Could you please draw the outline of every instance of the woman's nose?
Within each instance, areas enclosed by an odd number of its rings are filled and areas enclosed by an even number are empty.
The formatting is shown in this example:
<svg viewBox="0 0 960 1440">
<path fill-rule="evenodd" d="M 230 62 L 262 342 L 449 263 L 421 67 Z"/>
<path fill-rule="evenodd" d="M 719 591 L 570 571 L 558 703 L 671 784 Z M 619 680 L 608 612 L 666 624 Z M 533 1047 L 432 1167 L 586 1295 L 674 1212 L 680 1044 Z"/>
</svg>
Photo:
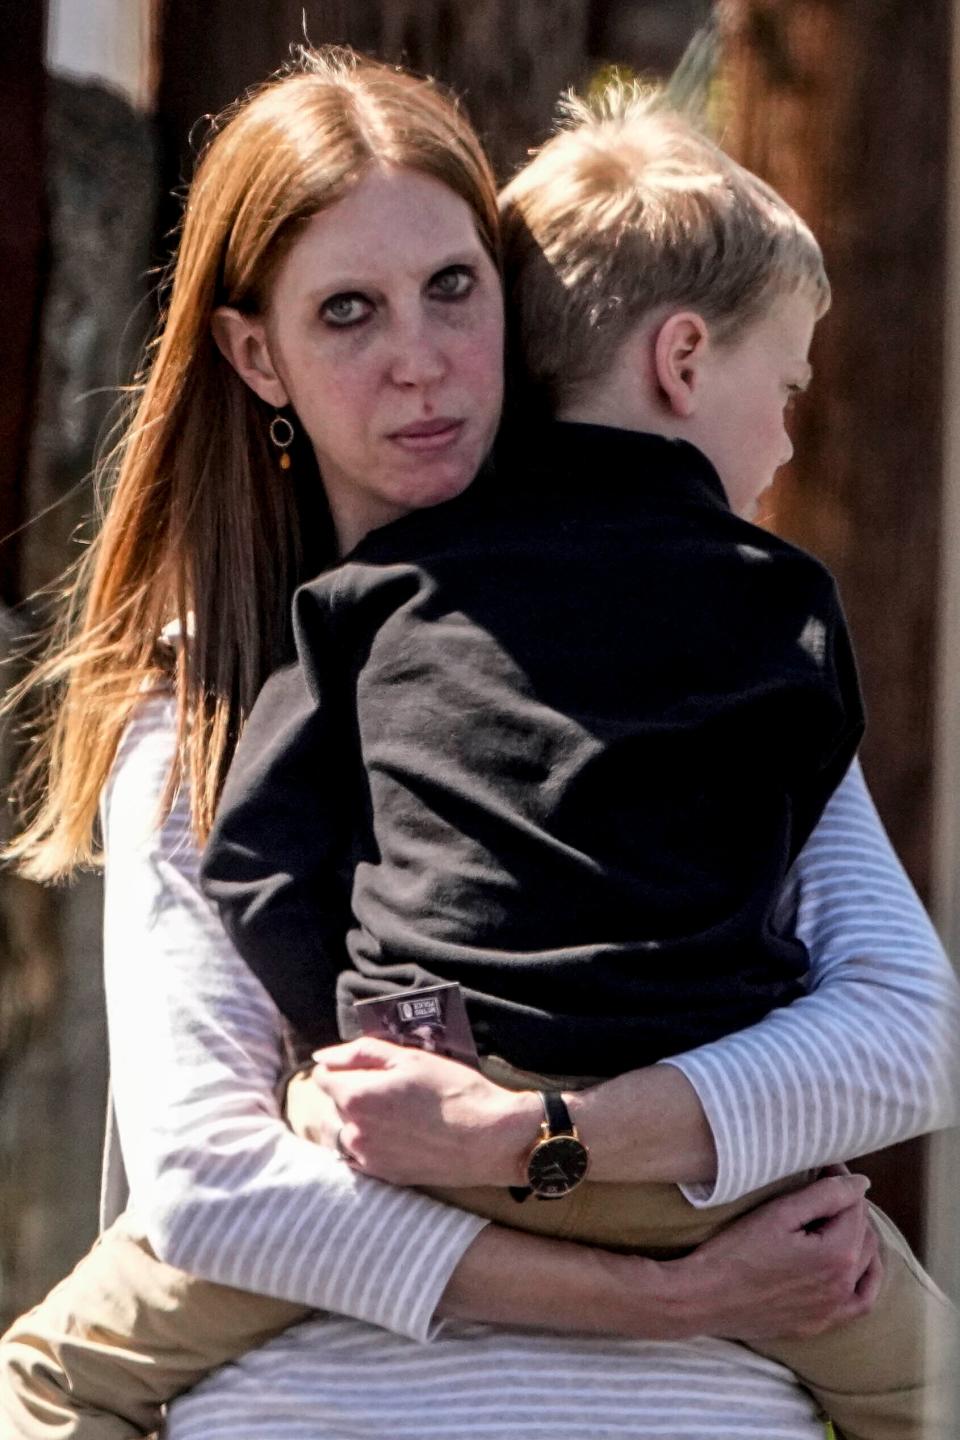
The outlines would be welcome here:
<svg viewBox="0 0 960 1440">
<path fill-rule="evenodd" d="M 395 338 L 395 347 L 391 365 L 391 378 L 396 385 L 425 387 L 435 384 L 446 375 L 448 364 L 441 338 L 427 320 L 420 319 L 410 321 L 399 328 Z"/>
</svg>

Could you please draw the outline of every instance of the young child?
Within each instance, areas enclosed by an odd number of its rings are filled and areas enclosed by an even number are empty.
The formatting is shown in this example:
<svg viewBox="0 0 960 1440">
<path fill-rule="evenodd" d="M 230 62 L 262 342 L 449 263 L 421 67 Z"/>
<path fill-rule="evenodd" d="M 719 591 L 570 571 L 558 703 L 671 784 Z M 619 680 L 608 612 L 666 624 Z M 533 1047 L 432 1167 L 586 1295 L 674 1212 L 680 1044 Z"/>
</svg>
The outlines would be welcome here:
<svg viewBox="0 0 960 1440">
<path fill-rule="evenodd" d="M 552 1097 L 741 1028 L 803 993 L 804 947 L 778 926 L 777 905 L 788 869 L 853 756 L 863 723 L 853 663 L 831 579 L 817 562 L 745 520 L 789 451 L 782 412 L 809 378 L 808 341 L 829 296 L 816 241 L 776 195 L 682 123 L 635 100 L 556 136 L 505 192 L 508 264 L 519 348 L 535 392 L 559 419 L 534 423 L 506 439 L 495 468 L 460 499 L 371 533 L 339 568 L 303 588 L 295 601 L 299 663 L 270 680 L 244 732 L 204 864 L 205 882 L 240 950 L 297 1030 L 315 1042 L 331 1041 L 334 992 L 341 1036 L 355 1033 L 352 1001 L 451 978 L 461 983 L 485 1068 L 505 1085 L 543 1090 L 548 1123 L 559 1129 Z M 928 1315 L 941 1304 L 883 1218 L 884 1289 L 870 1316 L 817 1339 L 755 1346 L 793 1368 L 852 1439 L 919 1436 L 925 1396 L 921 1342 Z M 239 1314 L 223 1290 L 179 1277 L 173 1335 L 137 1303 L 130 1335 L 111 1335 L 112 1402 L 89 1350 L 77 1397 L 146 1427 L 154 1405 L 303 1312 L 248 1294 Z M 667 1254 L 695 1243 L 761 1198 L 695 1213 L 675 1187 L 579 1183 L 578 1157 L 539 1173 L 530 1153 L 533 1189 L 571 1197 L 524 1205 L 499 1188 L 442 1193 L 515 1226 Z M 111 1428 L 78 1411 L 74 1437 L 137 1433 Z M 129 1356 L 130 1395 L 118 1393 L 117 1353 Z M 164 1357 L 142 1396 L 151 1338 Z"/>
</svg>

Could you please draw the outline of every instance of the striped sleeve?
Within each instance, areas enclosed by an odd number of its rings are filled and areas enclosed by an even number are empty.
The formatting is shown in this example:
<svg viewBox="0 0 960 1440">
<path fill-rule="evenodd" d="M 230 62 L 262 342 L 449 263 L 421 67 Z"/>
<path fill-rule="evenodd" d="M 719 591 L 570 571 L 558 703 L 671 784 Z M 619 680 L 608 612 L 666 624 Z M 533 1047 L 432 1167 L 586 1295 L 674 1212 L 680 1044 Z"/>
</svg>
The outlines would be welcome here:
<svg viewBox="0 0 960 1440">
<path fill-rule="evenodd" d="M 931 924 L 885 834 L 857 762 L 836 791 L 797 862 L 792 880 L 798 892 L 797 933 L 810 950 L 810 992 L 752 1027 L 666 1062 L 682 1070 L 698 1093 L 716 1142 L 719 1167 L 714 1185 L 685 1185 L 684 1192 L 697 1207 L 724 1203 L 786 1175 L 818 1165 L 845 1160 L 954 1122 L 957 1106 L 949 1072 L 947 1036 L 956 1035 L 960 1010 L 957 981 Z"/>
<path fill-rule="evenodd" d="M 169 818 L 157 826 L 158 805 L 172 753 L 175 713 L 167 696 L 145 699 L 122 742 L 103 805 L 107 860 L 104 950 L 112 1076 L 121 1144 L 134 1207 L 159 1257 L 202 1278 L 340 1313 L 420 1341 L 432 1338 L 434 1311 L 453 1270 L 486 1221 L 430 1199 L 353 1173 L 336 1153 L 294 1137 L 281 1122 L 274 1097 L 283 1036 L 280 1018 L 268 996 L 237 956 L 197 883 L 198 855 L 190 834 L 187 794 L 180 792 Z"/>
</svg>

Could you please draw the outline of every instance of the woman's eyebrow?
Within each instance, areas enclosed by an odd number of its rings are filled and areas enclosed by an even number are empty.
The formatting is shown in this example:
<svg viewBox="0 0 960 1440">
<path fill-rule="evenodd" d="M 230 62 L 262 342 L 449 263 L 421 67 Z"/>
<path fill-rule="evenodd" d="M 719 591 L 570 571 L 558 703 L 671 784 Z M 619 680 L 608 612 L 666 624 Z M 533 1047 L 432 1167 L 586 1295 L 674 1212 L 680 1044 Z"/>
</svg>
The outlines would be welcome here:
<svg viewBox="0 0 960 1440">
<path fill-rule="evenodd" d="M 320 301 L 340 292 L 378 290 L 383 289 L 383 278 L 372 272 L 362 275 L 358 272 L 345 271 L 312 288 L 309 297 L 311 301 Z M 417 266 L 417 276 L 422 279 L 458 265 L 477 265 L 484 253 L 479 244 L 475 247 L 461 247 L 454 252 L 445 253 L 425 264 Z"/>
<path fill-rule="evenodd" d="M 474 263 L 481 259 L 484 253 L 482 246 L 478 244 L 471 247 L 461 247 L 455 252 L 444 257 L 429 266 L 427 273 L 435 273 L 459 264 Z"/>
</svg>

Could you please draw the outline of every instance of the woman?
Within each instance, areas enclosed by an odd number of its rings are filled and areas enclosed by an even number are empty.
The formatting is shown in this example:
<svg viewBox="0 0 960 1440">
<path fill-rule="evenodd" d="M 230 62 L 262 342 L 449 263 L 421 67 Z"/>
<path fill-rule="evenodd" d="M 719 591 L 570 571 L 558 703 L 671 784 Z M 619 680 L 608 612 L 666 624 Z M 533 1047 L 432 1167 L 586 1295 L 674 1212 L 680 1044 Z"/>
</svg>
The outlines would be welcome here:
<svg viewBox="0 0 960 1440">
<path fill-rule="evenodd" d="M 866 1240 L 848 1187 L 825 1236 L 807 1236 L 802 1225 L 824 1211 L 824 1193 L 777 1204 L 671 1268 L 488 1229 L 469 1217 L 354 1175 L 335 1154 L 301 1144 L 281 1128 L 269 1092 L 278 1067 L 280 1026 L 259 988 L 238 966 L 197 890 L 193 842 L 207 830 L 238 727 L 262 679 L 287 650 L 286 604 L 294 579 L 331 559 L 300 543 L 297 518 L 318 505 L 319 469 L 340 554 L 354 544 L 345 497 L 361 485 L 386 520 L 458 493 L 469 484 L 494 434 L 499 406 L 502 318 L 496 280 L 496 224 L 490 175 L 469 130 L 427 86 L 378 68 L 322 58 L 314 71 L 267 88 L 212 146 L 191 194 L 168 320 L 131 434 L 91 577 L 84 630 L 46 674 L 72 678 L 53 740 L 48 796 L 19 849 L 38 874 L 60 873 L 88 853 L 96 798 L 105 783 L 108 1001 L 119 1120 L 135 1204 L 160 1255 L 209 1278 L 335 1310 L 351 1319 L 309 1321 L 220 1373 L 173 1407 L 170 1434 L 289 1434 L 478 1433 L 488 1427 L 576 1435 L 609 1422 L 609 1433 L 656 1434 L 661 1407 L 689 1412 L 688 1433 L 816 1434 L 810 1406 L 786 1372 L 723 1341 L 685 1341 L 689 1335 L 777 1332 L 855 1313 Z M 846 1135 L 796 1134 L 803 1157 L 768 1143 L 748 1154 L 722 1136 L 741 1110 L 724 1108 L 725 1054 L 771 1058 L 758 1028 L 690 1059 L 639 1078 L 657 1107 L 643 1142 L 660 1144 L 661 1178 L 740 1189 L 932 1122 L 935 1093 L 918 1048 L 932 1049 L 929 993 L 949 994 L 938 956 L 895 875 L 854 776 L 832 820 L 861 827 L 924 956 L 921 985 L 894 962 L 870 973 L 883 995 L 872 1028 L 884 1034 L 862 1093 L 845 1109 Z M 852 911 L 822 916 L 817 874 L 836 832 L 828 826 L 812 841 L 800 876 L 807 938 L 823 983 L 848 984 Z M 832 1124 L 841 1112 L 828 1088 L 809 1080 L 800 1007 L 782 1043 L 795 1069 L 768 1104 L 813 1094 Z M 582 1332 L 572 1340 L 451 1324 L 425 1352 L 408 1341 L 427 1337 L 436 1308 L 445 1315 Z M 530 1369 L 570 1372 L 590 1363 L 559 1416 Z M 914 1104 L 898 1126 L 876 1112 L 895 1094 L 897 1059 L 907 1054 Z M 255 400 L 214 347 L 243 351 L 260 381 Z M 843 1294 L 825 1308 L 815 1265 L 844 1268 Z M 358 305 L 381 318 L 382 331 L 337 335 Z M 155 639 L 174 617 L 190 642 L 163 650 Z M 379 278 L 371 296 L 351 278 L 358 254 Z M 284 468 L 292 429 L 286 408 L 311 439 Z M 250 590 L 231 596 L 232 571 L 252 556 Z M 773 1278 L 758 1282 L 750 1270 L 757 1254 L 768 1254 Z M 478 1397 L 477 1377 L 497 1376 L 498 1401 Z M 752 1173 L 726 1173 L 739 1148 Z M 583 1330 L 632 1338 L 584 1341 Z M 651 1347 L 650 1336 L 687 1342 Z"/>
</svg>

